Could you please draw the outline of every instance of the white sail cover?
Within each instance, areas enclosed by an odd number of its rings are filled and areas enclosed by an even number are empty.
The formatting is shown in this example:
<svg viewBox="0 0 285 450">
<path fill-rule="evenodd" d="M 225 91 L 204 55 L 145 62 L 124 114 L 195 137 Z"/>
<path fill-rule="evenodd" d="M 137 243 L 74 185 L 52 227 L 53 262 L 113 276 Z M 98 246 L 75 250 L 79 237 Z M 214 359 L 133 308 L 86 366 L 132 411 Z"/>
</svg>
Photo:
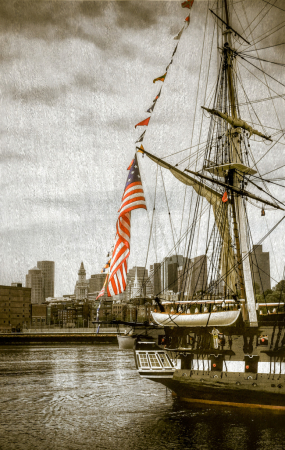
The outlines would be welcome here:
<svg viewBox="0 0 285 450">
<path fill-rule="evenodd" d="M 162 313 L 158 313 L 152 312 L 152 316 L 155 322 L 159 325 L 164 326 L 195 327 L 218 326 L 229 326 L 234 324 L 237 320 L 241 311 L 239 310 L 235 311 L 221 311 L 217 312 L 196 314 Z"/>
</svg>

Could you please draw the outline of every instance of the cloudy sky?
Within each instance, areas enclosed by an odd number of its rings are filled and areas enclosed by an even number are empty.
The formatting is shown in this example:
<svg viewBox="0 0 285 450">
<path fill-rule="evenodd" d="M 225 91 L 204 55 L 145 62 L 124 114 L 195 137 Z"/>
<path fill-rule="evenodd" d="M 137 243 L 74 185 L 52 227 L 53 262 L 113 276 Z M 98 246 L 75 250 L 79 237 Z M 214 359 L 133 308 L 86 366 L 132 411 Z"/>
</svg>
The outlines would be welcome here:
<svg viewBox="0 0 285 450">
<path fill-rule="evenodd" d="M 163 74 L 177 42 L 173 38 L 180 30 L 188 13 L 177 1 L 120 1 L 116 2 L 70 1 L 0 1 L 1 75 L 0 79 L 1 109 L 0 131 L 1 195 L 1 285 L 16 281 L 25 282 L 25 274 L 40 260 L 54 260 L 56 265 L 56 295 L 73 293 L 80 262 L 84 262 L 88 277 L 101 270 L 114 239 L 116 218 L 127 175 L 127 168 L 135 153 L 135 141 L 143 130 L 133 126 L 150 115 L 146 112 L 161 87 L 153 79 Z M 213 43 L 211 31 L 214 23 L 205 1 L 195 1 L 192 9 L 190 26 L 185 30 L 163 88 L 163 94 L 156 106 L 144 142 L 145 149 L 162 157 L 206 140 L 208 122 L 205 118 L 205 129 L 200 132 L 197 124 L 201 118 L 200 105 L 207 103 L 216 79 L 217 50 L 213 51 L 212 66 L 206 90 L 201 83 L 207 79 L 207 67 L 201 71 L 198 91 L 200 61 L 206 62 Z M 157 167 L 141 155 L 139 159 L 149 212 L 137 211 L 132 216 L 132 251 L 129 265 L 145 265 Z M 252 1 L 246 17 L 242 9 L 245 3 L 237 0 L 234 5 L 240 19 L 233 12 L 233 23 L 239 32 L 255 38 L 285 20 L 285 12 L 260 0 Z M 161 259 L 173 247 L 162 178 L 158 172 L 157 205 L 162 204 L 155 221 L 155 248 L 151 245 L 148 264 Z M 172 212 L 174 234 L 179 237 L 184 188 L 167 175 L 163 175 L 169 206 Z M 272 274 L 277 280 L 281 278 L 285 258 L 284 241 L 284 224 L 264 244 L 264 250 L 271 252 Z M 272 128 L 285 128 L 283 99 L 274 102 L 257 103 L 255 109 L 259 118 Z M 282 217 L 282 213 L 267 212 L 266 219 L 260 217 L 260 210 L 252 207 L 249 213 L 252 222 L 255 243 Z M 262 174 L 285 163 L 283 138 L 259 165 Z M 243 72 L 248 96 L 252 100 L 269 96 L 267 87 L 260 82 L 253 84 L 248 71 L 240 67 Z M 259 56 L 267 59 L 284 62 L 284 45 L 263 51 Z M 283 28 L 256 45 L 260 48 L 282 42 Z M 284 80 L 283 68 L 265 63 L 264 68 L 280 81 Z M 260 142 L 253 142 L 252 148 L 258 160 L 269 148 Z M 285 94 L 285 87 L 267 77 L 266 81 L 276 94 Z M 285 201 L 285 191 L 275 186 L 271 191 Z M 203 39 L 206 20 L 211 33 Z M 251 68 L 260 79 L 263 73 Z M 283 1 L 271 1 L 282 8 Z M 283 176 L 281 169 L 271 176 Z M 248 110 L 244 109 L 245 119 L 250 118 Z M 195 115 L 195 103 L 200 106 Z"/>
</svg>

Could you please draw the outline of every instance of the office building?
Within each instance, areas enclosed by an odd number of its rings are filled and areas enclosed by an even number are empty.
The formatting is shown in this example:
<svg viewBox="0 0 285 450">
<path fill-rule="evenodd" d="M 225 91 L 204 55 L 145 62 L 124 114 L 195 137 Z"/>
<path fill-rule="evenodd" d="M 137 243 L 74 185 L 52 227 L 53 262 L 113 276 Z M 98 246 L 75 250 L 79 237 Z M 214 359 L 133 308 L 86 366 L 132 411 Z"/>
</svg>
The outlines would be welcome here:
<svg viewBox="0 0 285 450">
<path fill-rule="evenodd" d="M 253 278 L 253 282 L 256 288 L 256 293 L 264 293 L 266 290 L 271 289 L 270 270 L 270 265 L 269 252 L 262 252 L 262 245 L 254 245 L 252 253 L 250 254 L 250 258 Z"/>
<path fill-rule="evenodd" d="M 27 275 L 26 276 L 26 287 L 31 288 L 31 303 L 34 304 L 39 304 L 43 303 L 45 299 L 44 296 L 44 279 L 41 271 L 38 267 L 34 267 L 34 268 L 29 270 Z"/>
<path fill-rule="evenodd" d="M 153 287 L 153 292 L 154 296 L 155 296 L 159 295 L 162 290 L 161 281 L 161 264 L 159 263 L 155 263 L 152 265 L 150 265 L 150 274 L 149 274 Z"/>
<path fill-rule="evenodd" d="M 181 255 L 173 255 L 173 256 L 165 258 L 161 265 L 161 290 L 164 292 L 169 291 L 178 292 L 178 268 L 184 265 L 187 259 Z"/>
<path fill-rule="evenodd" d="M 45 299 L 49 297 L 54 297 L 54 289 L 55 269 L 55 265 L 54 261 L 37 261 L 37 267 L 41 270 L 43 278 L 43 282 L 44 298 Z"/>
<path fill-rule="evenodd" d="M 197 294 L 197 293 L 205 291 L 207 286 L 207 260 L 206 255 L 201 255 L 188 260 L 186 266 L 180 266 L 178 270 L 178 291 L 182 292 L 190 298 Z"/>
</svg>

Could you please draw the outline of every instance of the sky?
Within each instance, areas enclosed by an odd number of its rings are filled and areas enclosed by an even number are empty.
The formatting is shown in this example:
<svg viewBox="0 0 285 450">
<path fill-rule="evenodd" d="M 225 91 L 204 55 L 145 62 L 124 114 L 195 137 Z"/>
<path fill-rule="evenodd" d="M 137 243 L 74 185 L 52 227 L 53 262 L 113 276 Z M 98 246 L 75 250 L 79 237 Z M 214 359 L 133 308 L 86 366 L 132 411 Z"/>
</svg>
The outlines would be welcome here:
<svg viewBox="0 0 285 450">
<path fill-rule="evenodd" d="M 7 285 L 16 280 L 25 284 L 25 274 L 40 260 L 55 260 L 55 295 L 72 294 L 82 260 L 88 277 L 101 271 L 114 240 L 117 215 L 127 176 L 127 168 L 135 154 L 135 141 L 145 128 L 134 126 L 150 115 L 146 112 L 159 90 L 161 82 L 153 83 L 153 79 L 163 74 L 177 42 L 173 38 L 185 24 L 184 20 L 189 12 L 176 1 L 94 1 L 39 1 L 0 2 L 0 54 L 1 68 L 0 87 L 1 101 L 0 138 L 1 196 L 0 249 L 1 261 L 0 284 Z M 210 31 L 214 23 L 205 1 L 195 0 L 191 13 L 191 22 L 183 34 L 146 133 L 144 148 L 161 157 L 174 153 L 206 140 L 208 119 L 203 118 L 205 126 L 200 133 L 199 122 L 202 118 L 201 105 L 208 104 L 217 74 L 217 50 L 213 51 L 209 78 L 206 65 L 213 43 L 212 33 L 203 38 L 206 20 Z M 158 172 L 155 164 L 139 154 L 139 163 L 149 212 L 139 210 L 132 213 L 132 229 L 130 267 L 158 262 L 173 248 L 172 230 L 175 238 L 184 230 L 185 220 L 180 227 L 184 190 L 171 175 Z M 285 12 L 260 0 L 251 1 L 247 17 L 243 11 L 244 2 L 236 0 L 233 22 L 238 32 L 256 38 L 285 20 Z M 284 242 L 284 223 L 263 243 L 264 251 L 270 251 L 272 276 L 278 281 L 282 276 L 285 257 Z M 268 127 L 285 128 L 283 99 L 254 105 L 257 115 Z M 256 242 L 283 216 L 282 212 L 267 211 L 265 219 L 260 217 L 260 210 L 250 205 L 249 216 L 252 221 L 253 238 Z M 284 138 L 259 163 L 262 174 L 285 163 Z M 269 96 L 267 87 L 254 79 L 245 68 L 239 68 L 243 72 L 246 92 L 251 100 Z M 259 52 L 261 58 L 284 62 L 284 45 Z M 257 44 L 257 49 L 282 42 L 284 28 Z M 262 62 L 264 69 L 280 81 L 284 80 L 283 67 Z M 252 149 L 257 159 L 269 149 L 259 140 L 253 141 Z M 155 219 L 152 224 L 155 235 L 151 241 L 147 258 L 156 179 L 157 183 Z M 277 94 L 285 94 L 285 86 L 267 77 L 266 81 Z M 273 186 L 272 193 L 285 200 L 284 188 Z M 254 74 L 261 79 L 263 73 L 251 67 Z M 245 107 L 242 111 L 246 120 L 251 117 Z M 168 206 L 171 211 L 172 229 L 168 220 Z M 175 163 L 183 153 L 167 160 Z M 271 1 L 282 8 L 282 0 Z M 206 67 L 199 72 L 201 58 Z M 282 177 L 282 169 L 273 173 Z M 186 204 L 192 192 L 186 192 Z M 208 78 L 207 88 L 202 87 Z"/>
</svg>

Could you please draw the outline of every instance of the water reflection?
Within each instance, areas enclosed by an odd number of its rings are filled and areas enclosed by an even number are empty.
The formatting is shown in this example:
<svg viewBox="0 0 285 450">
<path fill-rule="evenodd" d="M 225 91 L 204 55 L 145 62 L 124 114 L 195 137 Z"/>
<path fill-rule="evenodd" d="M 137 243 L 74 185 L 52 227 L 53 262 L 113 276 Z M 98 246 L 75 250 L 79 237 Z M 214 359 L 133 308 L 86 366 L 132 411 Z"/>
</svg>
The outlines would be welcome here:
<svg viewBox="0 0 285 450">
<path fill-rule="evenodd" d="M 243 410 L 197 407 L 182 403 L 172 397 L 161 385 L 139 378 L 135 368 L 132 352 L 121 352 L 114 346 L 71 346 L 67 347 L 13 347 L 0 349 L 0 447 L 6 450 L 19 449 L 59 449 L 66 450 L 85 449 L 118 449 L 128 448 L 136 450 L 185 449 L 269 449 L 283 449 L 285 440 L 284 417 L 265 411 L 259 412 Z"/>
</svg>

